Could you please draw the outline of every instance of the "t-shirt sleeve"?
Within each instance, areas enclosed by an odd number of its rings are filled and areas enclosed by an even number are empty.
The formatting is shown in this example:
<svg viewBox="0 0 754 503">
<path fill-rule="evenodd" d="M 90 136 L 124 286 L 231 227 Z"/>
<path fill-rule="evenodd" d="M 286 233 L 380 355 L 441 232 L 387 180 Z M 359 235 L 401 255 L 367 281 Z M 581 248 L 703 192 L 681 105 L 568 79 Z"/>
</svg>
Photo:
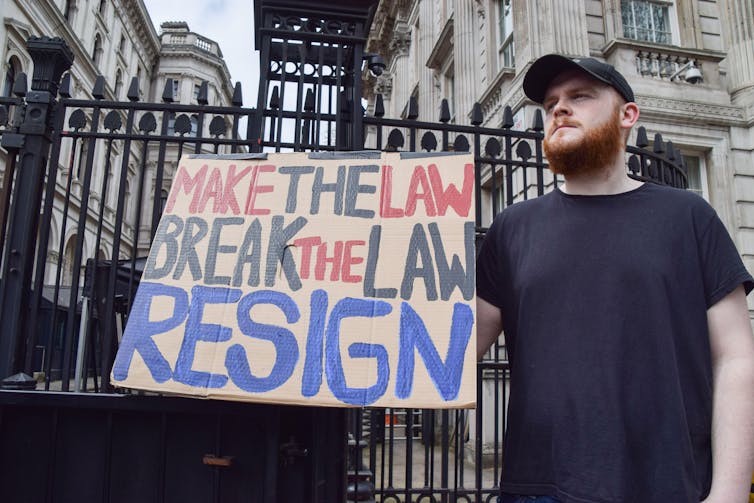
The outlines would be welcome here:
<svg viewBox="0 0 754 503">
<path fill-rule="evenodd" d="M 699 247 L 702 264 L 706 302 L 708 308 L 714 305 L 740 285 L 743 285 L 747 296 L 754 287 L 754 280 L 745 267 L 739 253 L 726 229 L 717 215 L 714 212 L 700 236 Z"/>
<path fill-rule="evenodd" d="M 481 246 L 477 258 L 476 268 L 477 296 L 490 303 L 502 309 L 502 294 L 501 290 L 502 282 L 501 265 L 503 257 L 501 256 L 500 245 L 502 229 L 502 215 L 498 215 L 489 229 Z"/>
</svg>

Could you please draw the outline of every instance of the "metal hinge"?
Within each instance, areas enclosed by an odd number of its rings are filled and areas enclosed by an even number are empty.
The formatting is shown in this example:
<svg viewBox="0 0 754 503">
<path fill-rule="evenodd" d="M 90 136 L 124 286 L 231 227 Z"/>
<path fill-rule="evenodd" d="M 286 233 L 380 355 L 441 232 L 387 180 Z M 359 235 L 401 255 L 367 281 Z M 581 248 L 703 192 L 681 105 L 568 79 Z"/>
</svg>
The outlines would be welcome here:
<svg viewBox="0 0 754 503">
<path fill-rule="evenodd" d="M 205 454 L 202 460 L 203 464 L 210 466 L 225 467 L 231 467 L 234 457 L 232 456 L 217 456 L 213 454 Z"/>
</svg>

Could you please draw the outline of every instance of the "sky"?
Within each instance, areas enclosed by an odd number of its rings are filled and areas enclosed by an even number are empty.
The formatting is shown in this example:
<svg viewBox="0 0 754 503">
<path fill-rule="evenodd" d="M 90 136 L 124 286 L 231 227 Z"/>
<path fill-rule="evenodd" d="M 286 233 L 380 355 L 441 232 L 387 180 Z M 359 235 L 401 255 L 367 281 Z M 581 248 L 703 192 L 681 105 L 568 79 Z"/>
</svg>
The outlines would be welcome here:
<svg viewBox="0 0 754 503">
<path fill-rule="evenodd" d="M 218 43 L 230 72 L 232 83 L 241 82 L 243 93 L 243 103 L 246 108 L 256 106 L 256 96 L 258 81 L 258 52 L 254 50 L 253 29 L 254 24 L 253 13 L 253 0 L 184 0 L 177 2 L 170 0 L 143 0 L 146 6 L 156 30 L 160 33 L 160 24 L 167 21 L 186 21 L 191 31 L 213 40 Z"/>
</svg>

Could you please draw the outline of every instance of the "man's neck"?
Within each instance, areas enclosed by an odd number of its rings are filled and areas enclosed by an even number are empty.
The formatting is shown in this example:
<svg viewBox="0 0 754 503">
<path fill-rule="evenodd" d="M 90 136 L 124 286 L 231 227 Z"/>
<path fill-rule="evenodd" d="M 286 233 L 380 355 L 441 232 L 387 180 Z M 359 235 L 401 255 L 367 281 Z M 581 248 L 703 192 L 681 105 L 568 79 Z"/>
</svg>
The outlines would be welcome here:
<svg viewBox="0 0 754 503">
<path fill-rule="evenodd" d="M 573 195 L 610 195 L 622 193 L 638 188 L 643 182 L 638 181 L 629 177 L 626 172 L 623 163 L 622 155 L 620 161 L 599 172 L 584 173 L 565 176 L 565 182 L 559 187 L 562 192 Z"/>
</svg>

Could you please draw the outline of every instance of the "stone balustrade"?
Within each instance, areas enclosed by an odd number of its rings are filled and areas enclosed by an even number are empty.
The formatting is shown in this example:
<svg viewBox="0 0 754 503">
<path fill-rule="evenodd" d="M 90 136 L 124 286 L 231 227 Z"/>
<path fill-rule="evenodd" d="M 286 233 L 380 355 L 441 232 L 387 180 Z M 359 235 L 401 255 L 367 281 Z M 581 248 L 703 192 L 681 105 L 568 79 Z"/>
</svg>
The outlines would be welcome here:
<svg viewBox="0 0 754 503">
<path fill-rule="evenodd" d="M 680 69 L 686 64 L 692 62 L 701 72 L 701 67 L 696 59 L 685 55 L 681 55 L 649 50 L 639 50 L 636 54 L 636 58 L 637 72 L 644 77 L 651 77 L 663 79 L 669 79 Z"/>
</svg>

